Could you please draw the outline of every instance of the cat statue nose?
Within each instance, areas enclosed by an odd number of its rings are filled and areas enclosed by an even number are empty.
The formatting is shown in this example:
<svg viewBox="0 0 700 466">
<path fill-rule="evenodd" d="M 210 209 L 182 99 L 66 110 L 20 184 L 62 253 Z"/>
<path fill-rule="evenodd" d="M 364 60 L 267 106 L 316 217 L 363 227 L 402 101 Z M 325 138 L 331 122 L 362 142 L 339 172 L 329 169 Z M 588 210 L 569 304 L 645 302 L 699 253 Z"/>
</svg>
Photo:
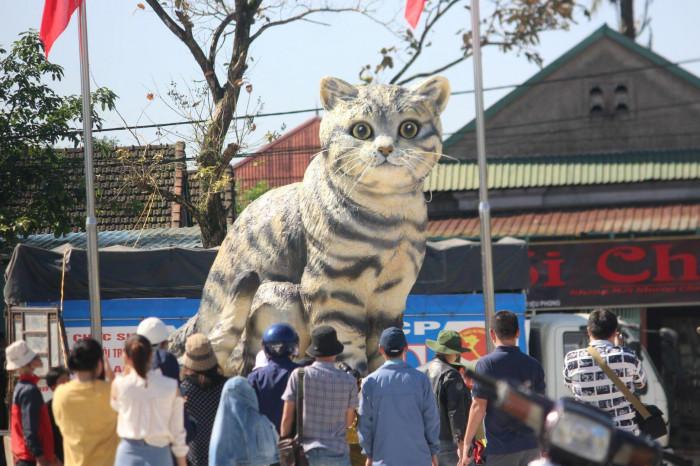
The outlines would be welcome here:
<svg viewBox="0 0 700 466">
<path fill-rule="evenodd" d="M 381 146 L 377 149 L 383 156 L 387 157 L 394 151 L 393 146 L 389 145 L 384 145 L 386 146 Z"/>
</svg>

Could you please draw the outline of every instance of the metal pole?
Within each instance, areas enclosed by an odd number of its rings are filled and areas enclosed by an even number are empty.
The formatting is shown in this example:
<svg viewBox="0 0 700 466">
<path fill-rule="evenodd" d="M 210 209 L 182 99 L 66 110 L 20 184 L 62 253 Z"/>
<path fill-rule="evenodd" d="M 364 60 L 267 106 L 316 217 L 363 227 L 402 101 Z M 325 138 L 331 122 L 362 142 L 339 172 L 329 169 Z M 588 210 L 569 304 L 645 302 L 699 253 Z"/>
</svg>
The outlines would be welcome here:
<svg viewBox="0 0 700 466">
<path fill-rule="evenodd" d="M 472 0 L 471 8 L 473 63 L 475 91 L 476 131 L 477 152 L 479 171 L 479 201 L 480 237 L 482 264 L 483 292 L 485 315 L 485 327 L 488 352 L 493 351 L 493 343 L 490 337 L 491 320 L 495 314 L 495 306 L 490 216 L 490 205 L 488 199 L 488 183 L 485 142 L 484 113 L 482 71 L 480 35 L 480 23 L 479 0 Z"/>
<path fill-rule="evenodd" d="M 99 278 L 99 263 L 97 233 L 97 223 L 95 209 L 93 154 L 92 123 L 89 67 L 86 10 L 86 0 L 82 0 L 79 7 L 79 34 L 82 104 L 84 158 L 86 197 L 86 215 L 87 252 L 91 331 L 91 336 L 102 344 L 102 332 Z"/>
</svg>

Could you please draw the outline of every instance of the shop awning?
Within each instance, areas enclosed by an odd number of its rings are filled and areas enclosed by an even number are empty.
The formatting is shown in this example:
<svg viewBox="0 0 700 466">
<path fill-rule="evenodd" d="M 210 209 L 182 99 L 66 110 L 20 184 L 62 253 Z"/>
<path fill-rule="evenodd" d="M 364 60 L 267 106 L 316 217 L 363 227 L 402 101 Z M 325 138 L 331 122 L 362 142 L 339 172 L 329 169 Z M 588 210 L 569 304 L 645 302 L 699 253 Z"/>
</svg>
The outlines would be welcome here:
<svg viewBox="0 0 700 466">
<path fill-rule="evenodd" d="M 510 236 L 521 238 L 552 237 L 573 237 L 618 234 L 648 234 L 697 233 L 700 229 L 700 204 L 675 204 L 670 205 L 643 207 L 630 207 L 522 213 L 492 216 L 492 233 L 495 238 Z M 432 220 L 429 224 L 429 237 L 437 239 L 456 237 L 471 239 L 479 236 L 479 217 Z"/>
<path fill-rule="evenodd" d="M 654 182 L 685 181 L 700 179 L 700 150 L 694 149 L 685 150 L 660 150 L 617 152 L 595 154 L 561 155 L 497 158 L 489 159 L 489 189 L 511 189 L 566 186 L 582 186 Z M 425 192 L 464 191 L 477 190 L 479 186 L 478 166 L 475 160 L 465 160 L 457 162 L 448 161 L 440 163 L 425 180 L 424 187 Z"/>
</svg>

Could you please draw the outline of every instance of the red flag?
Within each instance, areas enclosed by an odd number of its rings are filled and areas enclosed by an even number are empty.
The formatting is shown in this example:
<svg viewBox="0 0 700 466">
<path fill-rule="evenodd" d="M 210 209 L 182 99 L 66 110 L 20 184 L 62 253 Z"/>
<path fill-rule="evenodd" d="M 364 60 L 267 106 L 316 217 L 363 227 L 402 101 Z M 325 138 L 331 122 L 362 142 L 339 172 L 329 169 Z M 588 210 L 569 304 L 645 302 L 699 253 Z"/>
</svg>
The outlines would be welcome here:
<svg viewBox="0 0 700 466">
<path fill-rule="evenodd" d="M 66 28 L 74 11 L 78 8 L 82 0 L 45 0 L 42 20 L 40 32 L 40 38 L 44 44 L 45 52 L 47 58 L 54 42 Z"/>
<path fill-rule="evenodd" d="M 405 18 L 414 30 L 415 29 L 420 19 L 420 17 L 424 8 L 426 0 L 407 0 L 406 4 L 405 13 Z"/>
</svg>

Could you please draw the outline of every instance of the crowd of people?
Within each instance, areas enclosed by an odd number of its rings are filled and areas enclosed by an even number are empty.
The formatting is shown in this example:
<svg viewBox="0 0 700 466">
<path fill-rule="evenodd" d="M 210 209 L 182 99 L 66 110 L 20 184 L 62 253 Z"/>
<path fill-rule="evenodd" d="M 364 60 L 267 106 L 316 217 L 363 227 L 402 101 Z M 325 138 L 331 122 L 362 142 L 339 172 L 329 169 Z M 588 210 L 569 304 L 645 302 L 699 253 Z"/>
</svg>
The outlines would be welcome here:
<svg viewBox="0 0 700 466">
<path fill-rule="evenodd" d="M 45 379 L 54 397 L 45 405 L 35 372 L 43 363 L 24 341 L 17 341 L 6 349 L 7 369 L 16 372 L 10 425 L 13 457 L 17 466 L 75 465 L 96 466 L 262 466 L 283 464 L 286 460 L 278 448 L 279 439 L 296 438 L 310 466 L 351 466 L 350 431 L 354 433 L 367 466 L 469 466 L 473 464 L 524 466 L 541 455 L 535 433 L 490 406 L 485 389 L 468 378 L 467 369 L 545 394 L 545 379 L 541 364 L 518 349 L 520 331 L 516 314 L 500 310 L 490 324 L 495 350 L 473 363 L 462 358 L 467 351 L 458 332 L 443 329 L 435 340 L 425 341 L 436 357 L 416 370 L 406 363 L 407 341 L 402 329 L 391 327 L 382 332 L 378 348 L 386 363 L 363 379 L 347 365 L 336 360 L 345 350 L 332 326 L 315 327 L 304 359 L 298 353 L 299 337 L 288 324 L 274 324 L 265 331 L 255 369 L 246 377 L 224 378 L 209 340 L 202 333 L 188 336 L 181 369 L 176 358 L 167 351 L 168 328 L 158 318 L 146 318 L 124 345 L 125 372 L 115 377 L 97 340 L 86 338 L 75 343 L 68 358 L 68 368 L 50 368 Z M 635 430 L 634 412 L 627 401 L 616 395 L 614 387 L 586 348 L 567 353 L 563 376 L 575 397 L 609 412 L 621 429 Z M 617 344 L 617 318 L 607 310 L 592 311 L 588 325 L 590 344 L 630 387 L 641 388 L 646 380 L 640 363 L 633 352 Z"/>
</svg>

